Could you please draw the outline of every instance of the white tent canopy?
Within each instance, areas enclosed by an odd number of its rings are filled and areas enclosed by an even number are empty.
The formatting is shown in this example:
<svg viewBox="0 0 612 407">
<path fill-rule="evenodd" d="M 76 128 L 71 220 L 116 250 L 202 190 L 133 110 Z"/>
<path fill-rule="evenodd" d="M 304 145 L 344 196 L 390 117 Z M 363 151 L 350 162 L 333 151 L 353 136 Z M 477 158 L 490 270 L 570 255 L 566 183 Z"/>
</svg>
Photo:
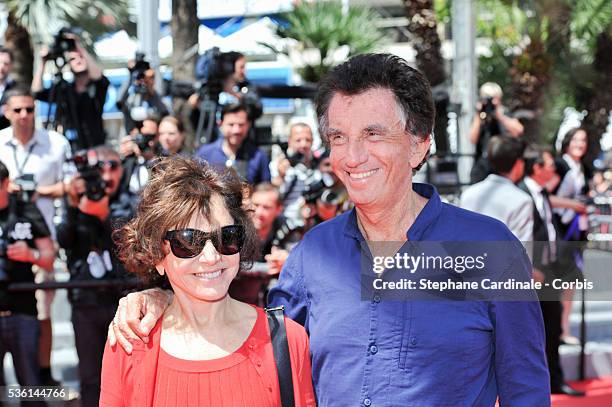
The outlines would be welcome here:
<svg viewBox="0 0 612 407">
<path fill-rule="evenodd" d="M 280 40 L 275 33 L 276 24 L 266 16 L 245 25 L 245 27 L 226 37 L 222 37 L 209 28 L 203 25 L 199 25 L 199 37 L 198 41 L 200 54 L 211 47 L 219 47 L 222 52 L 238 51 L 248 55 L 268 55 L 272 51 L 257 42 L 264 42 L 278 46 Z M 94 44 L 96 54 L 102 61 L 126 61 L 133 58 L 138 48 L 137 40 L 129 37 L 125 31 L 120 31 Z M 173 53 L 171 33 L 167 30 L 162 30 L 168 32 L 159 41 L 158 52 L 161 59 L 169 58 Z"/>
</svg>

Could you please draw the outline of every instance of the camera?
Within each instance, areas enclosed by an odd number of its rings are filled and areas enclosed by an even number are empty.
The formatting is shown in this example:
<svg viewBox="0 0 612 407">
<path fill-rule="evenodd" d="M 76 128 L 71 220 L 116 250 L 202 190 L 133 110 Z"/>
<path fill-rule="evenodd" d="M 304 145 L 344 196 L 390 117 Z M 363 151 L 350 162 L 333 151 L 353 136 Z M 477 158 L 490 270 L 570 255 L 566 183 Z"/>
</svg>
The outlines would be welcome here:
<svg viewBox="0 0 612 407">
<path fill-rule="evenodd" d="M 323 192 L 329 188 L 333 185 L 328 178 L 323 176 L 321 172 L 317 170 L 310 170 L 308 177 L 304 181 L 305 185 L 304 190 L 302 194 L 304 199 L 307 203 L 313 203 L 322 196 Z"/>
<path fill-rule="evenodd" d="M 234 62 L 230 57 L 229 53 L 223 53 L 216 47 L 212 47 L 197 59 L 195 72 L 196 80 L 200 82 L 198 91 L 202 99 L 207 95 L 214 100 L 218 100 L 219 95 L 223 89 L 224 82 L 228 77 L 234 73 Z"/>
<path fill-rule="evenodd" d="M 155 134 L 147 134 L 139 133 L 134 136 L 132 140 L 138 147 L 142 154 L 143 153 L 151 149 L 150 142 L 155 138 Z"/>
<path fill-rule="evenodd" d="M 201 99 L 210 99 L 217 102 L 220 94 L 223 90 L 223 86 L 226 79 L 234 73 L 234 63 L 229 54 L 220 52 L 219 48 L 214 47 L 201 54 L 196 63 L 195 73 L 196 79 L 195 84 L 185 81 L 172 81 L 169 85 L 167 93 L 174 97 L 178 97 L 186 99 L 195 92 L 199 95 Z"/>
<path fill-rule="evenodd" d="M 496 108 L 492 97 L 487 97 L 481 100 L 481 102 L 482 106 L 480 112 L 480 116 L 482 120 L 492 120 L 493 118 L 493 113 L 495 112 Z"/>
<path fill-rule="evenodd" d="M 146 62 L 144 53 L 137 52 L 135 56 L 135 62 L 133 66 L 129 69 L 133 82 L 138 81 L 144 79 L 145 72 L 150 69 L 150 64 L 147 60 Z"/>
<path fill-rule="evenodd" d="M 69 28 L 63 27 L 54 37 L 53 42 L 49 48 L 48 57 L 50 59 L 54 59 L 63 58 L 65 53 L 67 52 L 76 51 L 76 44 L 74 38 L 68 38 L 65 34 L 72 34 Z"/>
<path fill-rule="evenodd" d="M 90 157 L 87 150 L 80 150 L 75 153 L 72 159 L 80 176 L 85 182 L 86 187 L 85 196 L 92 201 L 100 201 L 105 195 L 105 190 L 106 184 L 101 176 L 100 170 L 100 166 L 97 160 L 97 157 Z M 90 158 L 93 158 L 93 162 L 90 162 Z"/>
<path fill-rule="evenodd" d="M 25 203 L 27 202 L 31 202 L 34 194 L 36 190 L 37 185 L 34 179 L 34 174 L 22 174 L 22 175 L 14 179 L 13 183 L 19 187 L 19 191 L 14 194 L 16 198 L 17 202 L 21 202 Z"/>
<path fill-rule="evenodd" d="M 144 95 L 148 93 L 148 90 L 145 83 L 143 83 L 145 76 L 146 71 L 150 69 L 150 63 L 146 61 L 143 53 L 136 53 L 134 65 L 129 69 L 130 73 L 131 89 L 131 93 Z"/>
</svg>

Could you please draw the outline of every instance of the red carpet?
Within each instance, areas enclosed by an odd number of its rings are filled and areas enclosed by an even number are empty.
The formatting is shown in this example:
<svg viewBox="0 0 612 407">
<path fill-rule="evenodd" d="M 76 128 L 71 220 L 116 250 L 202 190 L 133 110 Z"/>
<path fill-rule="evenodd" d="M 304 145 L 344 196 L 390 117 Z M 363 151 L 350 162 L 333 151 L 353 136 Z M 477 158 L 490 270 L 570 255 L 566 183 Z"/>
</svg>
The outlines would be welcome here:
<svg viewBox="0 0 612 407">
<path fill-rule="evenodd" d="M 587 392 L 586 397 L 571 397 L 563 395 L 552 395 L 552 407 L 608 407 L 612 406 L 612 377 L 604 377 L 602 378 L 588 380 L 581 382 L 572 382 L 572 387 Z"/>
</svg>

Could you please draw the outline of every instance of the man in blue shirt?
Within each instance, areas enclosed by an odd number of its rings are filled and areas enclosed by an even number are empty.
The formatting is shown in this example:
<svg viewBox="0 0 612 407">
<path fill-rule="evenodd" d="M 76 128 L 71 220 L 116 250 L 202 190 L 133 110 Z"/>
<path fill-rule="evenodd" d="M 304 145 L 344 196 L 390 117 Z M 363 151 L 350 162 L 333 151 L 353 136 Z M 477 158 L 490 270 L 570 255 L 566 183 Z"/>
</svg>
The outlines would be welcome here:
<svg viewBox="0 0 612 407">
<path fill-rule="evenodd" d="M 544 353 L 544 339 L 542 317 L 537 301 L 454 301 L 442 299 L 435 301 L 386 301 L 378 290 L 366 290 L 368 297 L 364 298 L 362 271 L 363 259 L 375 246 L 374 242 L 449 241 L 481 242 L 496 241 L 517 242 L 510 231 L 499 221 L 442 203 L 433 186 L 412 183 L 412 175 L 427 159 L 434 116 L 434 107 L 428 81 L 401 58 L 387 54 L 370 54 L 355 57 L 331 71 L 320 83 L 316 102 L 321 134 L 330 147 L 332 168 L 346 187 L 356 209 L 314 227 L 291 253 L 269 298 L 271 305 L 285 305 L 288 316 L 304 325 L 309 332 L 314 383 L 319 406 L 494 406 L 498 397 L 501 406 L 544 406 L 550 404 L 548 375 Z M 130 332 L 146 337 L 165 306 L 167 295 L 158 292 L 147 296 L 135 294 L 120 305 L 122 317 L 117 319 L 118 329 L 110 329 L 112 342 L 115 333 Z M 531 270 L 524 251 L 506 254 L 508 268 L 518 275 L 529 276 Z M 118 337 L 124 347 L 126 338 Z"/>
<path fill-rule="evenodd" d="M 224 105 L 221 111 L 221 119 L 219 128 L 223 136 L 211 143 L 202 146 L 195 152 L 195 157 L 202 159 L 221 170 L 231 167 L 243 178 L 252 185 L 266 181 L 270 181 L 269 161 L 265 153 L 255 146 L 253 142 L 247 139 L 250 126 L 245 105 L 240 103 Z"/>
</svg>

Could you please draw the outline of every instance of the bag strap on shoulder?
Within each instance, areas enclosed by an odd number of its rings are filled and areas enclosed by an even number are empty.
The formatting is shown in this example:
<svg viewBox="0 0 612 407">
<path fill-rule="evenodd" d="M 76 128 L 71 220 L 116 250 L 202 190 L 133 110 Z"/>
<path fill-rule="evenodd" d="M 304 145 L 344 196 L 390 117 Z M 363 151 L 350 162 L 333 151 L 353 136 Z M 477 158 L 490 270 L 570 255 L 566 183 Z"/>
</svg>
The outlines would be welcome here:
<svg viewBox="0 0 612 407">
<path fill-rule="evenodd" d="M 273 351 L 278 374 L 278 378 L 282 407 L 294 407 L 295 404 L 292 378 L 292 374 L 289 349 L 285 324 L 284 321 L 284 306 L 269 308 L 265 309 L 269 325 Z"/>
</svg>

